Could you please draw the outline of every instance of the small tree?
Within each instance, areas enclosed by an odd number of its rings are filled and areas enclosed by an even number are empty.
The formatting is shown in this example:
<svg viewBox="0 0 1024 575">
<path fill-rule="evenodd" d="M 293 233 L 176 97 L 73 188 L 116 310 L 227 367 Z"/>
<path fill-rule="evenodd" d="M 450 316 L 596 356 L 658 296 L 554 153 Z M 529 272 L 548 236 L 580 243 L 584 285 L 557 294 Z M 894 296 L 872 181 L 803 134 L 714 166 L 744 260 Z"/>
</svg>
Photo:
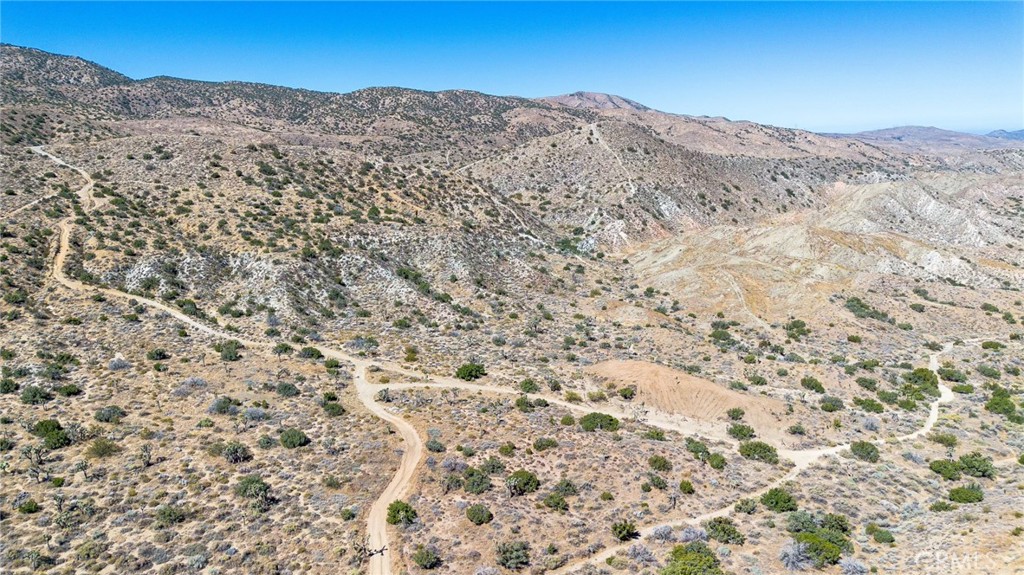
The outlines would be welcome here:
<svg viewBox="0 0 1024 575">
<path fill-rule="evenodd" d="M 534 492 L 539 488 L 540 482 L 536 475 L 526 470 L 520 469 L 509 475 L 505 482 L 511 497 L 519 496 Z"/>
<path fill-rule="evenodd" d="M 409 504 L 401 500 L 394 500 L 388 507 L 386 520 L 388 524 L 408 526 L 415 522 L 418 516 L 416 510 Z"/>
<path fill-rule="evenodd" d="M 485 369 L 483 365 L 475 363 L 467 363 L 460 366 L 456 371 L 455 376 L 460 379 L 467 381 L 470 381 L 478 379 L 486 375 Z"/>
<path fill-rule="evenodd" d="M 489 522 L 493 519 L 493 515 L 485 505 L 481 504 L 475 504 L 469 506 L 466 510 L 466 516 L 471 522 L 478 526 Z"/>
</svg>

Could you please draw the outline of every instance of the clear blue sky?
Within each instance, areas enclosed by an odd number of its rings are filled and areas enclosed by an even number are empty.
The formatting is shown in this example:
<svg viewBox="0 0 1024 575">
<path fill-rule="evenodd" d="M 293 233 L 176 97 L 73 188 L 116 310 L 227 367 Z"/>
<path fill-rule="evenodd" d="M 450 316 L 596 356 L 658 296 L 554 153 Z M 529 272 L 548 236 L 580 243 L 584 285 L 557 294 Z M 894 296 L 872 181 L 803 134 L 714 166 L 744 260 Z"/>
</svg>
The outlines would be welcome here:
<svg viewBox="0 0 1024 575">
<path fill-rule="evenodd" d="M 466 88 L 499 95 L 543 96 L 582 90 L 619 94 L 668 112 L 719 116 L 822 131 L 849 131 L 912 124 L 970 131 L 1024 128 L 1024 2 L 924 3 L 795 2 L 785 3 L 446 3 L 126 3 L 1 2 L 0 40 L 86 58 L 138 79 L 163 74 L 205 80 L 244 80 L 339 92 L 386 84 L 428 90 Z"/>
</svg>

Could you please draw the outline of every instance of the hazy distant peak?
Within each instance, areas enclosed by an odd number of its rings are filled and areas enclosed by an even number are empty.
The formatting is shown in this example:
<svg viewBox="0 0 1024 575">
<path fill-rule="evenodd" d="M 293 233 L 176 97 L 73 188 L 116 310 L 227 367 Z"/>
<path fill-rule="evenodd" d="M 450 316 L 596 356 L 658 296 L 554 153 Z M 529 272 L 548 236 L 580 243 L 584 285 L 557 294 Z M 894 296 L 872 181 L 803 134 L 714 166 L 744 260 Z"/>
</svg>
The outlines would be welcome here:
<svg viewBox="0 0 1024 575">
<path fill-rule="evenodd" d="M 1024 130 L 1009 131 L 1003 130 L 996 130 L 987 134 L 988 137 L 1012 140 L 1024 140 Z"/>
<path fill-rule="evenodd" d="M 598 109 L 602 110 L 615 109 L 626 109 L 640 111 L 648 111 L 652 109 L 630 99 L 610 94 L 579 91 L 569 94 L 539 98 L 540 100 L 579 109 Z"/>
</svg>

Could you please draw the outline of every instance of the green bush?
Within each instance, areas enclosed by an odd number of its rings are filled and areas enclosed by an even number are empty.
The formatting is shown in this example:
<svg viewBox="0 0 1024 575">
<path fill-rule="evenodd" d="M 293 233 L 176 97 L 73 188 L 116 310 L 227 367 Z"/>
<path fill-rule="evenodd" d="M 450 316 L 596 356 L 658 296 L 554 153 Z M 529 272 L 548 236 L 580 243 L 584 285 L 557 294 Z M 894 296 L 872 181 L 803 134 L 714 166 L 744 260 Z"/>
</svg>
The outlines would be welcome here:
<svg viewBox="0 0 1024 575">
<path fill-rule="evenodd" d="M 694 541 L 683 545 L 676 545 L 671 551 L 665 568 L 661 571 L 661 575 L 726 575 L 720 568 L 720 561 L 713 551 L 703 541 Z"/>
<path fill-rule="evenodd" d="M 549 493 L 544 499 L 543 504 L 549 508 L 558 511 L 567 511 L 569 506 L 563 494 L 556 492 Z"/>
<path fill-rule="evenodd" d="M 723 455 L 719 453 L 712 453 L 707 456 L 706 462 L 712 469 L 719 470 L 723 469 L 726 465 L 727 461 Z"/>
<path fill-rule="evenodd" d="M 959 480 L 961 476 L 961 468 L 959 462 L 942 459 L 944 460 L 934 460 L 929 463 L 929 468 L 934 472 L 942 476 L 944 479 L 952 481 Z"/>
<path fill-rule="evenodd" d="M 820 408 L 826 412 L 835 412 L 844 409 L 844 404 L 842 400 L 833 396 L 823 396 L 820 401 Z"/>
<path fill-rule="evenodd" d="M 293 428 L 288 428 L 281 432 L 280 437 L 280 441 L 283 446 L 290 449 L 304 446 L 310 443 L 309 438 L 300 430 Z"/>
<path fill-rule="evenodd" d="M 187 517 L 186 511 L 180 507 L 172 505 L 162 505 L 156 509 L 156 522 L 159 527 L 165 528 L 185 521 Z"/>
<path fill-rule="evenodd" d="M 466 510 L 466 516 L 471 522 L 478 526 L 489 522 L 493 519 L 493 515 L 485 505 L 481 504 L 475 504 L 469 506 Z"/>
<path fill-rule="evenodd" d="M 805 545 L 809 556 L 813 562 L 816 568 L 820 569 L 837 563 L 841 557 L 841 548 L 833 543 L 821 537 L 818 532 L 800 532 L 793 535 L 794 540 Z"/>
<path fill-rule="evenodd" d="M 41 510 L 41 506 L 33 499 L 28 499 L 17 507 L 18 511 L 23 514 L 33 514 Z"/>
<path fill-rule="evenodd" d="M 796 511 L 798 507 L 796 500 L 789 492 L 781 488 L 772 488 L 761 496 L 761 502 L 769 509 L 777 513 Z"/>
<path fill-rule="evenodd" d="M 629 520 L 622 520 L 613 523 L 611 527 L 612 532 L 616 539 L 620 541 L 628 541 L 639 537 L 639 532 L 633 522 Z"/>
<path fill-rule="evenodd" d="M 666 458 L 660 455 L 654 455 L 648 458 L 648 463 L 651 468 L 656 471 L 665 472 L 671 471 L 673 467 L 671 462 Z"/>
<path fill-rule="evenodd" d="M 277 394 L 283 397 L 292 397 L 300 395 L 300 391 L 296 385 L 292 383 L 288 382 L 282 382 L 277 385 L 275 390 Z"/>
<path fill-rule="evenodd" d="M 51 393 L 35 385 L 30 385 L 23 388 L 20 398 L 22 403 L 30 405 L 39 405 L 50 401 L 53 397 Z"/>
<path fill-rule="evenodd" d="M 227 461 L 234 464 L 240 463 L 251 460 L 253 457 L 252 453 L 248 447 L 241 443 L 236 441 L 232 441 L 225 446 L 222 454 Z"/>
<path fill-rule="evenodd" d="M 738 440 L 747 440 L 755 437 L 754 429 L 750 426 L 739 423 L 734 423 L 727 428 L 727 433 L 732 437 Z"/>
<path fill-rule="evenodd" d="M 680 481 L 679 488 L 682 493 L 687 495 L 695 493 L 695 489 L 691 481 L 685 479 Z"/>
<path fill-rule="evenodd" d="M 727 411 L 727 415 L 730 420 L 737 421 L 741 420 L 745 416 L 745 411 L 741 408 L 732 408 Z"/>
<path fill-rule="evenodd" d="M 520 382 L 519 386 L 520 390 L 524 393 L 536 393 L 540 391 L 540 385 L 536 383 L 533 379 L 528 378 Z"/>
<path fill-rule="evenodd" d="M 978 452 L 974 452 L 963 455 L 959 458 L 959 464 L 964 474 L 972 477 L 985 478 L 993 478 L 996 472 L 991 458 L 983 456 Z"/>
<path fill-rule="evenodd" d="M 440 566 L 442 562 L 440 557 L 436 551 L 431 547 L 420 545 L 418 545 L 416 550 L 412 555 L 412 560 L 420 567 L 424 569 L 431 570 Z"/>
<path fill-rule="evenodd" d="M 70 397 L 79 395 L 83 392 L 77 385 L 71 384 L 67 384 L 59 387 L 56 390 L 58 394 L 64 397 Z"/>
<path fill-rule="evenodd" d="M 128 414 L 121 408 L 117 406 L 107 406 L 96 411 L 94 417 L 97 421 L 117 424 L 119 421 Z"/>
<path fill-rule="evenodd" d="M 739 454 L 748 459 L 765 462 L 771 464 L 777 464 L 779 460 L 777 450 L 772 446 L 766 443 L 759 441 L 748 441 L 740 444 L 739 449 Z"/>
<path fill-rule="evenodd" d="M 486 375 L 485 369 L 483 365 L 474 363 L 465 363 L 456 370 L 455 377 L 466 381 L 470 381 L 478 379 Z"/>
<path fill-rule="evenodd" d="M 858 459 L 873 463 L 879 462 L 880 454 L 878 448 L 873 443 L 865 441 L 856 441 L 851 444 L 850 449 L 851 453 Z"/>
<path fill-rule="evenodd" d="M 615 417 L 602 413 L 592 412 L 580 418 L 579 423 L 584 430 L 590 432 L 598 429 L 613 432 L 618 430 L 620 423 Z"/>
<path fill-rule="evenodd" d="M 705 523 L 704 527 L 709 537 L 724 544 L 737 544 L 742 545 L 745 541 L 745 537 L 737 528 L 732 520 L 727 517 L 716 517 Z"/>
<path fill-rule="evenodd" d="M 542 437 L 535 440 L 533 444 L 533 447 L 536 452 L 541 452 L 550 449 L 558 447 L 558 442 L 551 438 Z"/>
<path fill-rule="evenodd" d="M 884 406 L 879 402 L 870 398 L 855 398 L 853 403 L 866 412 L 871 413 L 884 413 Z"/>
<path fill-rule="evenodd" d="M 977 484 L 972 483 L 966 486 L 954 488 L 950 490 L 948 497 L 951 501 L 958 503 L 974 503 L 982 501 L 984 497 L 982 490 Z"/>
<path fill-rule="evenodd" d="M 496 563 L 501 567 L 512 570 L 519 570 L 530 565 L 530 547 L 528 543 L 524 541 L 500 542 L 496 547 Z"/>
<path fill-rule="evenodd" d="M 341 404 L 336 402 L 326 402 L 322 405 L 324 410 L 329 417 L 337 417 L 345 414 L 345 410 Z"/>
<path fill-rule="evenodd" d="M 536 475 L 526 470 L 521 469 L 514 472 L 507 477 L 505 482 L 511 496 L 516 496 L 523 495 L 535 492 L 539 488 L 540 482 Z"/>
<path fill-rule="evenodd" d="M 394 500 L 388 507 L 386 520 L 388 524 L 395 525 L 410 525 L 417 520 L 418 515 L 414 508 L 406 502 L 399 500 Z"/>
<path fill-rule="evenodd" d="M 94 458 L 104 458 L 115 454 L 121 451 L 121 447 L 114 442 L 105 438 L 96 438 L 90 445 L 85 452 L 87 457 Z"/>
<path fill-rule="evenodd" d="M 811 376 L 806 376 L 801 379 L 801 385 L 805 388 L 816 392 L 817 393 L 823 394 L 825 391 L 823 384 L 818 380 Z"/>
</svg>

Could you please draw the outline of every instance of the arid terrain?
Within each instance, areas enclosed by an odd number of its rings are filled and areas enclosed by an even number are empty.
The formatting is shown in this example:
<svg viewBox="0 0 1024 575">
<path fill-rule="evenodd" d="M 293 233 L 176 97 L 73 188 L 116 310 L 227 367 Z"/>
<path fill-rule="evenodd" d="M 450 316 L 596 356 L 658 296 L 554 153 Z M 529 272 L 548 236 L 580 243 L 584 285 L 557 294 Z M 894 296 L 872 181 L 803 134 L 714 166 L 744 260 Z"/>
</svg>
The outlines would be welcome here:
<svg viewBox="0 0 1024 575">
<path fill-rule="evenodd" d="M 334 94 L 255 84 L 201 82 L 165 77 L 136 80 L 78 58 L 2 44 L 0 54 L 0 567 L 2 573 L 304 573 L 403 574 L 598 573 L 767 575 L 786 572 L 995 575 L 1024 573 L 1024 145 L 1009 132 L 982 136 L 911 127 L 849 135 L 821 134 L 742 121 L 661 113 L 623 97 L 583 92 L 541 99 L 381 88 Z"/>
</svg>

